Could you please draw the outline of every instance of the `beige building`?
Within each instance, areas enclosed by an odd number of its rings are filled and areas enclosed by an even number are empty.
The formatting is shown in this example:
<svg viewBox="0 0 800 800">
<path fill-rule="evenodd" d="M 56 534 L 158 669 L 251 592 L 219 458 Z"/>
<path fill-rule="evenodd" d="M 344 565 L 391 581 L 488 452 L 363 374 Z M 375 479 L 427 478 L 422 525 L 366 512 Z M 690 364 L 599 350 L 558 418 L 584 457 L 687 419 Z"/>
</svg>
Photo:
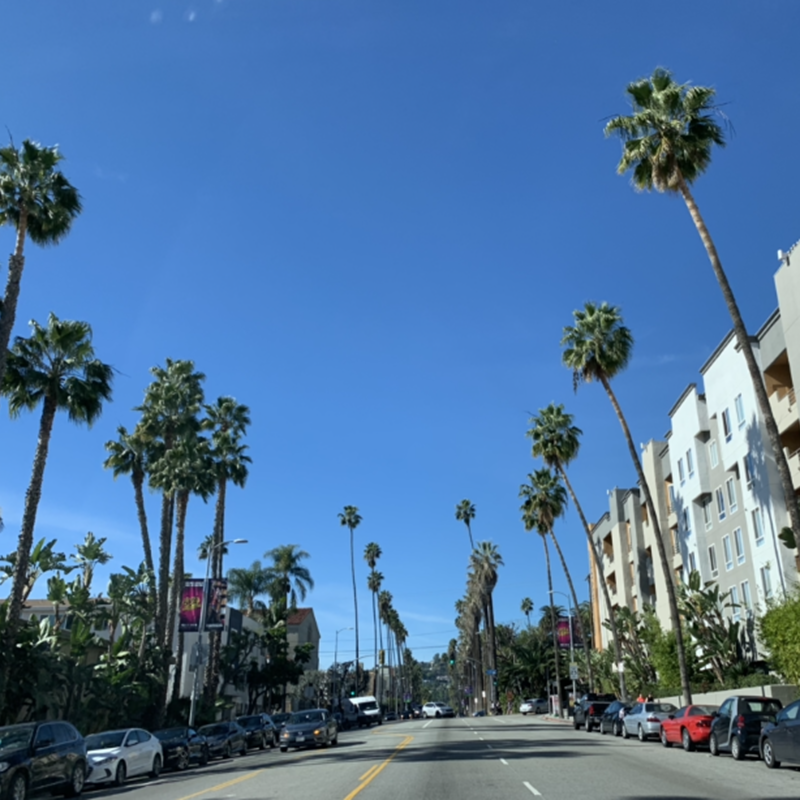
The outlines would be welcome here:
<svg viewBox="0 0 800 800">
<path fill-rule="evenodd" d="M 310 660 L 306 666 L 306 670 L 315 671 L 319 669 L 319 651 L 320 633 L 312 608 L 300 608 L 290 615 L 287 621 L 287 636 L 291 653 L 295 646 L 311 643 L 313 647 Z"/>
</svg>

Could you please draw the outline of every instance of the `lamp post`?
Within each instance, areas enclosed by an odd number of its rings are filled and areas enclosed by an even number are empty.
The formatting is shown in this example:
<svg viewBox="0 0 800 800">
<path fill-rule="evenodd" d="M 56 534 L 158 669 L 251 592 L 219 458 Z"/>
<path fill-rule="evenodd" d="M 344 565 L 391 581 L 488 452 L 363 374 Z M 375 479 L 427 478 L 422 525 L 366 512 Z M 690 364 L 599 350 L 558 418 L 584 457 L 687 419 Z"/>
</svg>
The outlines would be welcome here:
<svg viewBox="0 0 800 800">
<path fill-rule="evenodd" d="M 568 602 L 569 616 L 570 653 L 570 668 L 572 671 L 572 666 L 574 662 L 573 623 L 573 617 L 571 599 L 567 594 L 559 591 L 549 590 L 551 606 L 553 603 L 553 594 L 558 594 L 566 598 Z M 572 683 L 572 688 L 573 704 L 577 701 L 576 693 L 576 681 L 573 676 Z M 558 646 L 558 642 L 556 641 L 556 646 Z"/>
<path fill-rule="evenodd" d="M 341 632 L 355 629 L 352 627 L 345 627 L 335 632 L 335 653 L 334 664 L 336 672 L 336 706 L 337 710 L 341 711 L 341 706 L 339 674 L 338 653 L 338 637 Z"/>
<path fill-rule="evenodd" d="M 238 538 L 220 542 L 212 545 L 208 548 L 206 570 L 201 599 L 201 606 L 198 627 L 198 638 L 196 646 L 195 672 L 191 698 L 188 727 L 194 727 L 199 693 L 201 667 L 205 662 L 203 650 L 203 640 L 209 584 L 209 575 L 213 551 L 229 544 L 242 544 L 247 543 L 247 539 Z"/>
</svg>

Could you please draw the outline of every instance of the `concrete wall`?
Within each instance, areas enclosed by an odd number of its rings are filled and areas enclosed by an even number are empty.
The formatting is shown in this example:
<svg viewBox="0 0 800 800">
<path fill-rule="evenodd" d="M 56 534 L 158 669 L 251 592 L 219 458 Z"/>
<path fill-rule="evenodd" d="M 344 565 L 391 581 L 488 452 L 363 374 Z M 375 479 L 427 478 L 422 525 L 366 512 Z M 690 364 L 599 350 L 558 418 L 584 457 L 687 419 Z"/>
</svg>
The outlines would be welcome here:
<svg viewBox="0 0 800 800">
<path fill-rule="evenodd" d="M 737 695 L 764 696 L 778 699 L 784 706 L 800 697 L 800 691 L 796 685 L 784 685 L 776 684 L 741 689 L 717 691 L 705 693 L 693 693 L 692 703 L 701 705 L 706 704 L 719 706 L 729 697 Z M 679 708 L 683 706 L 683 698 L 678 696 L 659 697 L 657 702 L 669 702 Z"/>
</svg>

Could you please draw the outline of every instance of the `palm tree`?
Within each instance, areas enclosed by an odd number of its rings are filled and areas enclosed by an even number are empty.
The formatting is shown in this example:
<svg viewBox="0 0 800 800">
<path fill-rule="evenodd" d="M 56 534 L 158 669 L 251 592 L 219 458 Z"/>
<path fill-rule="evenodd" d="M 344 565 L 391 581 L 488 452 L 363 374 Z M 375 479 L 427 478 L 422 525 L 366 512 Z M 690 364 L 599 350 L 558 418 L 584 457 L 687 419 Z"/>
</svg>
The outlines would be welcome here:
<svg viewBox="0 0 800 800">
<path fill-rule="evenodd" d="M 528 628 L 530 628 L 530 615 L 534 609 L 534 605 L 532 600 L 528 597 L 525 597 L 522 601 L 521 606 L 521 610 L 525 616 L 527 621 Z"/>
<path fill-rule="evenodd" d="M 197 556 L 199 560 L 204 561 L 208 558 L 214 543 L 214 535 L 213 532 L 205 537 L 198 548 Z M 229 554 L 229 549 L 227 545 L 223 545 L 220 549 L 223 555 L 224 556 Z"/>
<path fill-rule="evenodd" d="M 379 558 L 383 555 L 380 547 L 377 543 L 371 542 L 366 545 L 364 553 L 364 558 L 370 569 L 370 574 L 368 577 L 368 587 L 372 596 L 372 603 L 374 634 L 374 667 L 376 671 L 376 683 L 377 681 L 378 655 L 378 644 L 377 605 L 377 592 L 380 586 L 383 576 L 377 581 L 377 589 L 372 587 L 376 582 L 373 578 L 375 574 L 375 567 Z"/>
<path fill-rule="evenodd" d="M 112 555 L 105 550 L 104 545 L 107 540 L 106 536 L 99 539 L 92 532 L 88 532 L 82 544 L 76 546 L 76 554 L 71 557 L 81 571 L 82 586 L 87 589 L 91 588 L 95 568 L 99 565 L 104 565 L 112 559 Z"/>
<path fill-rule="evenodd" d="M 355 618 L 355 649 L 356 677 L 358 673 L 359 657 L 359 633 L 356 580 L 355 573 L 354 548 L 354 539 L 353 534 L 355 529 L 360 523 L 362 519 L 358 512 L 358 508 L 348 504 L 338 515 L 341 526 L 346 526 L 349 530 L 352 580 L 354 600 Z"/>
<path fill-rule="evenodd" d="M 383 648 L 381 629 L 377 617 L 377 598 L 381 588 L 385 576 L 380 572 L 372 569 L 368 577 L 368 588 L 372 594 L 373 604 L 373 619 L 374 625 L 375 647 L 376 695 L 380 698 L 380 693 L 378 687 L 378 678 L 380 674 L 379 668 L 378 649 L 382 650 Z"/>
<path fill-rule="evenodd" d="M 255 560 L 249 568 L 233 568 L 228 571 L 227 576 L 229 597 L 243 609 L 244 615 L 252 618 L 264 610 L 265 604 L 257 599 L 262 596 L 268 595 L 273 583 L 270 577 L 268 569 L 264 568 L 259 560 Z"/>
<path fill-rule="evenodd" d="M 39 246 L 56 245 L 69 233 L 72 223 L 82 210 L 80 197 L 77 191 L 57 168 L 63 157 L 56 147 L 45 147 L 26 139 L 18 150 L 13 144 L 0 150 L 0 226 L 12 225 L 17 231 L 15 250 L 9 259 L 7 280 L 0 318 L 0 386 L 2 386 L 7 363 L 8 348 L 14 324 L 24 265 L 24 247 L 26 236 Z"/>
<path fill-rule="evenodd" d="M 706 250 L 732 321 L 738 344 L 744 356 L 765 425 L 777 468 L 796 543 L 800 547 L 800 510 L 789 467 L 758 363 L 739 308 L 715 245 L 689 186 L 706 171 L 710 164 L 712 147 L 725 145 L 723 130 L 714 118 L 719 112 L 714 104 L 715 92 L 713 88 L 676 83 L 668 70 L 658 68 L 652 75 L 629 84 L 627 88 L 633 114 L 615 117 L 605 127 L 606 136 L 617 134 L 623 142 L 623 153 L 617 169 L 620 175 L 632 170 L 632 183 L 637 190 L 677 193 L 682 196 Z"/>
<path fill-rule="evenodd" d="M 263 557 L 272 559 L 272 566 L 267 568 L 267 577 L 273 588 L 273 596 L 279 599 L 288 616 L 289 610 L 295 610 L 297 605 L 297 595 L 301 600 L 305 600 L 308 591 L 314 588 L 314 582 L 308 569 L 300 563 L 311 556 L 304 550 L 299 549 L 299 545 L 290 544 L 279 546 L 265 553 Z"/>
<path fill-rule="evenodd" d="M 566 466 L 576 458 L 580 447 L 581 430 L 573 424 L 573 417 L 565 412 L 563 404 L 558 405 L 551 403 L 548 407 L 540 410 L 538 416 L 532 416 L 528 422 L 534 426 L 527 431 L 527 435 L 532 441 L 532 456 L 543 459 L 547 467 L 555 470 L 564 483 L 580 517 L 586 537 L 593 564 L 598 576 L 609 613 L 609 620 L 617 665 L 622 662 L 622 651 L 616 625 L 615 615 L 611 612 L 612 606 L 608 586 L 603 573 L 602 559 L 598 555 L 592 535 L 592 531 L 567 475 Z M 627 697 L 624 671 L 618 671 L 620 697 Z M 587 656 L 587 666 L 590 684 L 593 688 L 593 674 L 591 670 L 591 661 L 588 657 L 589 649 L 586 645 L 583 650 Z M 577 609 L 576 595 L 570 578 L 570 586 Z"/>
<path fill-rule="evenodd" d="M 483 610 L 487 640 L 492 669 L 497 671 L 497 647 L 493 603 L 493 592 L 497 584 L 498 576 L 498 568 L 504 564 L 502 557 L 494 544 L 487 541 L 478 543 L 472 554 L 471 561 L 474 573 L 479 589 L 479 593 L 483 602 Z M 492 691 L 492 699 L 496 700 L 496 692 Z M 491 686 L 494 690 L 494 680 Z"/>
<path fill-rule="evenodd" d="M 456 507 L 455 516 L 457 520 L 464 522 L 467 528 L 470 541 L 471 550 L 475 549 L 471 530 L 471 520 L 475 518 L 476 512 L 475 505 L 471 503 L 468 499 L 463 499 Z"/>
<path fill-rule="evenodd" d="M 90 324 L 85 322 L 60 320 L 51 312 L 46 328 L 32 320 L 32 333 L 29 338 L 17 337 L 8 355 L 2 390 L 8 399 L 10 416 L 16 417 L 24 410 L 32 411 L 42 403 L 38 440 L 30 483 L 26 493 L 21 529 L 17 546 L 14 578 L 8 608 L 5 646 L 9 652 L 14 645 L 19 624 L 24 589 L 52 430 L 57 411 L 65 411 L 72 422 L 91 426 L 101 415 L 104 401 L 110 400 L 113 369 L 95 357 Z"/>
<path fill-rule="evenodd" d="M 605 303 L 598 305 L 587 301 L 583 310 L 574 311 L 575 326 L 565 326 L 561 344 L 565 348 L 562 355 L 563 364 L 573 371 L 573 382 L 576 389 L 580 383 L 600 382 L 607 393 L 621 426 L 646 504 L 653 530 L 666 584 L 672 628 L 676 637 L 676 647 L 680 670 L 684 704 L 691 704 L 691 694 L 682 629 L 679 616 L 673 574 L 667 557 L 653 498 L 625 417 L 611 385 L 611 380 L 625 369 L 631 358 L 633 338 L 629 329 L 623 325 L 620 310 Z"/>
</svg>

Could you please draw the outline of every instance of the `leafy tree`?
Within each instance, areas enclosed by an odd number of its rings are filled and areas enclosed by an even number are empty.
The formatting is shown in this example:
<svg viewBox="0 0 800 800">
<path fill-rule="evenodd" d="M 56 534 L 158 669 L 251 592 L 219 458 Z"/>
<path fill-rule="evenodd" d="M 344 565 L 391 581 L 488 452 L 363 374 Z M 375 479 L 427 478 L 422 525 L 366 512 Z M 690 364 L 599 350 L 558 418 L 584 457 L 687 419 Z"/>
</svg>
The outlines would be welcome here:
<svg viewBox="0 0 800 800">
<path fill-rule="evenodd" d="M 464 522 L 468 531 L 470 542 L 470 547 L 472 551 L 474 548 L 474 544 L 471 529 L 471 520 L 475 518 L 476 512 L 475 505 L 471 503 L 468 499 L 464 499 L 456 507 L 455 516 L 457 520 Z"/>
<path fill-rule="evenodd" d="M 675 632 L 681 673 L 681 682 L 684 704 L 691 704 L 691 689 L 671 563 L 668 559 L 652 495 L 626 419 L 610 382 L 627 367 L 632 354 L 633 338 L 630 331 L 623 323 L 620 310 L 605 303 L 599 305 L 587 302 L 582 310 L 573 311 L 575 326 L 565 326 L 561 343 L 564 348 L 562 359 L 565 366 L 572 370 L 575 389 L 581 383 L 599 382 L 605 390 L 619 420 L 647 507 L 665 580 L 672 627 Z"/>
<path fill-rule="evenodd" d="M 310 557 L 309 552 L 299 549 L 299 545 L 290 544 L 279 546 L 265 553 L 263 557 L 272 559 L 272 565 L 267 568 L 267 579 L 271 587 L 270 591 L 273 597 L 286 614 L 297 609 L 297 595 L 304 601 L 308 591 L 314 588 L 314 582 L 307 567 L 301 563 Z"/>
<path fill-rule="evenodd" d="M 82 210 L 80 195 L 57 167 L 64 158 L 55 147 L 44 147 L 26 138 L 18 150 L 13 144 L 0 149 L 0 226 L 11 225 L 17 230 L 15 251 L 9 259 L 7 282 L 0 308 L 0 387 L 3 385 L 9 344 L 16 318 L 16 311 L 25 261 L 24 248 L 26 238 L 42 247 L 57 244 L 69 233 L 74 220 Z"/>
<path fill-rule="evenodd" d="M 738 345 L 743 354 L 763 418 L 777 468 L 796 543 L 800 542 L 800 512 L 788 462 L 769 400 L 761 371 L 737 302 L 713 240 L 689 187 L 710 167 L 712 148 L 725 146 L 723 130 L 718 121 L 720 114 L 715 102 L 714 88 L 676 83 L 668 69 L 657 68 L 650 77 L 637 80 L 626 86 L 633 114 L 612 118 L 605 127 L 606 136 L 618 135 L 624 144 L 618 168 L 620 175 L 631 171 L 633 186 L 640 191 L 668 192 L 682 196 L 706 251 L 732 321 Z"/>
<path fill-rule="evenodd" d="M 362 520 L 357 507 L 348 504 L 338 515 L 341 526 L 349 528 L 350 540 L 351 568 L 354 602 L 355 632 L 355 659 L 357 666 L 359 663 L 359 629 L 356 580 L 355 571 L 354 548 L 354 530 L 358 527 Z"/>
<path fill-rule="evenodd" d="M 521 612 L 525 615 L 527 622 L 528 627 L 530 627 L 530 615 L 534 609 L 534 605 L 532 600 L 528 597 L 526 597 L 522 600 L 521 607 Z"/>
<path fill-rule="evenodd" d="M 58 571 L 68 572 L 72 569 L 66 561 L 66 553 L 55 551 L 56 539 L 47 541 L 42 537 L 31 550 L 26 576 L 23 585 L 22 603 L 26 602 L 35 584 L 41 576 L 49 572 Z M 17 553 L 14 552 L 0 558 L 0 575 L 0 584 L 14 577 Z"/>
<path fill-rule="evenodd" d="M 783 600 L 771 602 L 758 624 L 759 634 L 771 656 L 771 663 L 776 671 L 783 676 L 787 683 L 800 684 L 800 588 L 796 588 Z"/>
<path fill-rule="evenodd" d="M 265 611 L 265 603 L 257 598 L 268 595 L 272 585 L 267 568 L 262 567 L 261 561 L 255 560 L 249 568 L 232 568 L 227 573 L 229 598 L 242 608 L 245 615 L 254 618 Z"/>
<path fill-rule="evenodd" d="M 81 571 L 82 585 L 88 589 L 92 586 L 94 571 L 97 566 L 107 564 L 113 557 L 104 548 L 106 537 L 97 539 L 93 532 L 88 532 L 82 544 L 76 546 L 76 555 L 71 556 L 77 567 Z"/>
</svg>

